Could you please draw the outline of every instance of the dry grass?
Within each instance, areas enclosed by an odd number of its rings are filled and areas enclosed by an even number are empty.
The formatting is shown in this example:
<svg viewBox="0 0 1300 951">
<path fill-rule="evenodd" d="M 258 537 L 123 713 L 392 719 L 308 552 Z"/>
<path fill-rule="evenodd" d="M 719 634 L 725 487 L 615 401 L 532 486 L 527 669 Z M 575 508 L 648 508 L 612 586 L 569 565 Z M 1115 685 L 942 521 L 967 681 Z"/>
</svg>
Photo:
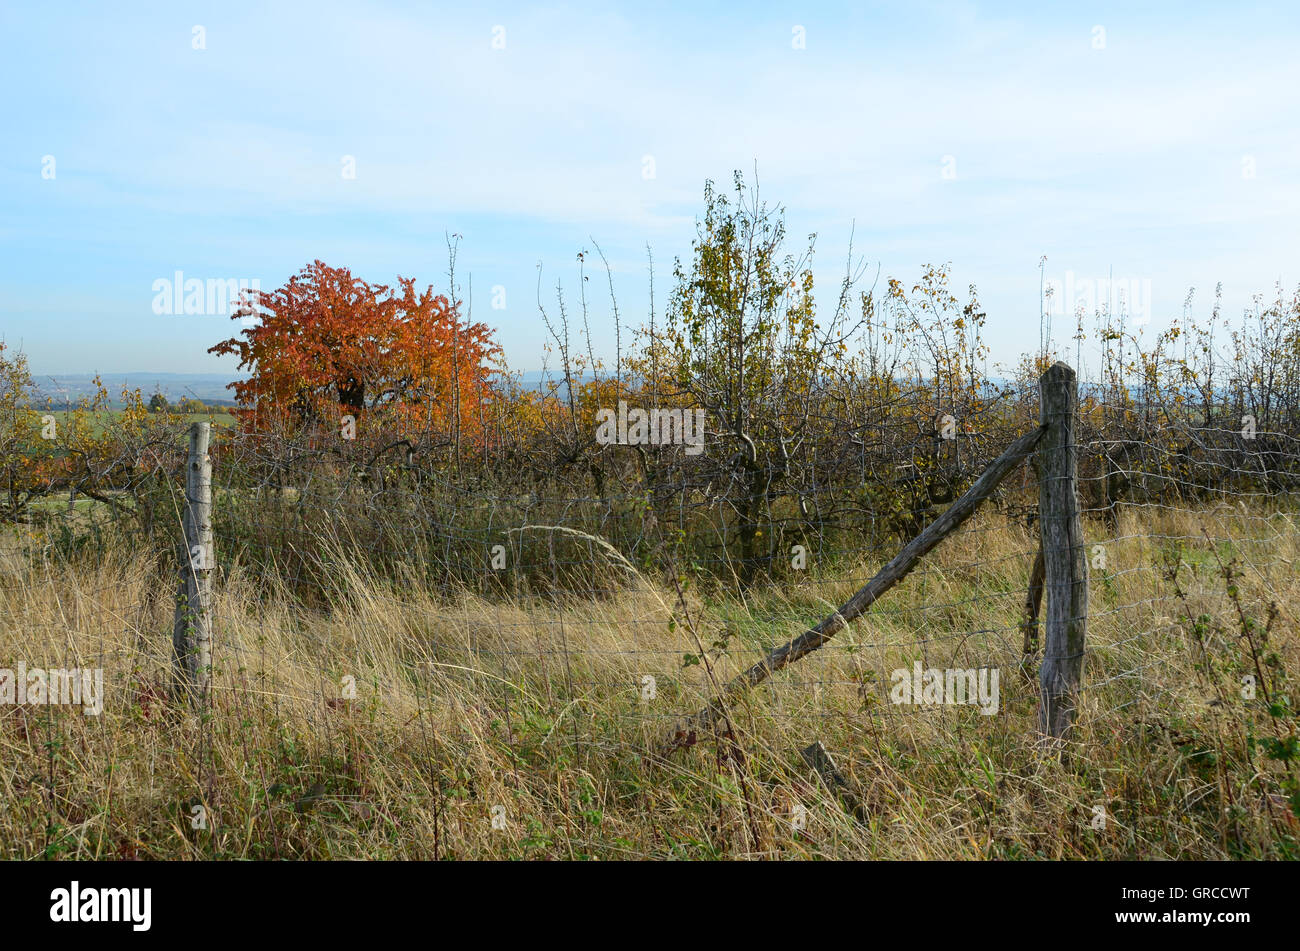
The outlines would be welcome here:
<svg viewBox="0 0 1300 951">
<path fill-rule="evenodd" d="M 1279 608 L 1262 655 L 1274 654 L 1269 687 L 1284 695 L 1298 666 L 1294 604 L 1300 604 L 1296 527 L 1287 515 L 1147 510 L 1128 511 L 1093 578 L 1089 657 L 1077 736 L 1064 758 L 1035 744 L 1036 690 L 1016 675 L 1031 537 L 993 514 L 941 546 L 924 565 L 832 645 L 777 676 L 731 712 L 735 739 L 709 737 L 664 762 L 650 752 L 678 715 L 693 712 L 711 696 L 705 664 L 684 665 L 696 629 L 705 645 L 726 643 L 709 661 L 721 679 L 841 603 L 878 565 L 740 598 L 677 592 L 636 578 L 616 596 L 563 603 L 500 603 L 380 582 L 339 552 L 328 612 L 306 613 L 236 566 L 218 583 L 216 683 L 210 715 L 199 719 L 167 700 L 172 605 L 164 583 L 124 545 L 88 567 L 8 557 L 0 568 L 0 666 L 103 667 L 106 705 L 98 718 L 69 707 L 0 706 L 0 855 L 10 858 L 773 858 L 1156 858 L 1295 857 L 1299 851 L 1285 764 L 1269 760 L 1247 738 L 1294 734 L 1295 721 L 1240 698 L 1239 677 L 1253 668 L 1241 622 L 1213 554 L 1240 560 L 1239 601 L 1263 623 L 1271 602 Z M 896 706 L 889 701 L 889 672 L 917 661 L 936 667 L 999 667 L 1002 704 L 992 717 L 972 707 Z M 863 798 L 867 821 L 855 819 L 801 761 L 798 751 L 816 739 L 826 744 Z M 1161 569 L 1174 536 L 1185 536 L 1178 576 L 1186 607 Z M 1204 653 L 1183 614 L 1203 619 Z M 356 699 L 341 698 L 344 677 L 355 678 Z M 207 810 L 206 828 L 192 828 L 194 806 Z M 654 699 L 641 697 L 646 675 L 657 681 Z"/>
</svg>

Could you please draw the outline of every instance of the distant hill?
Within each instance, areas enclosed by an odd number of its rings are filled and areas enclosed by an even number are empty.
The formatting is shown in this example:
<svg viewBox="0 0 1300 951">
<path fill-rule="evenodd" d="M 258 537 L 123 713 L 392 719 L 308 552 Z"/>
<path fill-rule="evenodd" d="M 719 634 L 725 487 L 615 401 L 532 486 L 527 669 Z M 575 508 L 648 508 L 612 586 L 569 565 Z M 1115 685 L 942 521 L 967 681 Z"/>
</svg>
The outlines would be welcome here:
<svg viewBox="0 0 1300 951">
<path fill-rule="evenodd" d="M 160 392 L 172 402 L 189 397 L 195 398 L 210 406 L 234 406 L 233 392 L 225 387 L 232 379 L 224 374 L 196 374 L 143 371 L 127 373 L 102 373 L 100 376 L 113 401 L 117 402 L 123 386 L 140 390 L 146 400 L 156 392 Z M 83 396 L 94 396 L 93 374 L 68 374 L 44 375 L 32 374 L 41 399 L 47 397 L 55 404 L 74 403 Z"/>
<path fill-rule="evenodd" d="M 202 374 L 142 371 L 127 373 L 100 373 L 112 401 L 117 404 L 122 386 L 140 390 L 146 400 L 156 392 L 161 392 L 172 403 L 191 396 L 210 406 L 234 406 L 233 392 L 226 388 L 231 378 L 223 374 Z M 93 374 L 58 374 L 48 375 L 32 374 L 42 402 L 47 396 L 56 406 L 65 403 L 74 403 L 80 398 L 94 396 Z M 528 371 L 521 374 L 520 383 L 526 389 L 542 389 L 542 371 Z M 554 370 L 547 375 L 551 381 L 561 379 Z"/>
</svg>

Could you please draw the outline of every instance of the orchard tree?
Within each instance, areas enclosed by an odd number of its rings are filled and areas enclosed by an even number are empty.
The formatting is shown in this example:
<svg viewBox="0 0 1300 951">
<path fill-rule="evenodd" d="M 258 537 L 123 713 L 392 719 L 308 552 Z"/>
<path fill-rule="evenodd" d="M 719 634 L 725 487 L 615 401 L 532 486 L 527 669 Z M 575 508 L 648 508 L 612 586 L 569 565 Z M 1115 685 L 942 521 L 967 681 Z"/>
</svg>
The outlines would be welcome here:
<svg viewBox="0 0 1300 951">
<path fill-rule="evenodd" d="M 48 453 L 42 449 L 49 444 L 41 439 L 42 421 L 35 408 L 36 390 L 27 363 L 25 354 L 20 351 L 10 357 L 6 355 L 6 344 L 0 339 L 0 522 L 16 520 L 25 512 L 27 504 L 38 492 L 37 487 L 48 474 Z"/>
<path fill-rule="evenodd" d="M 733 199 L 706 183 L 704 219 L 698 223 L 690 266 L 677 260 L 665 331 L 655 335 L 634 368 L 671 401 L 706 410 L 710 437 L 720 444 L 709 457 L 724 468 L 722 484 L 738 487 L 731 504 L 738 516 L 742 577 L 748 581 L 770 556 L 776 539 L 762 538 L 762 526 L 790 471 L 810 432 L 810 411 L 827 376 L 837 373 L 846 352 L 845 340 L 856 328 L 845 327 L 851 288 L 857 276 L 848 273 L 836 310 L 824 328 L 816 320 L 811 265 L 815 235 L 797 258 L 786 253 L 783 209 L 768 207 L 737 171 Z"/>
<path fill-rule="evenodd" d="M 461 321 L 458 304 L 428 288 L 417 293 L 414 280 L 398 277 L 397 288 L 367 283 L 343 268 L 332 268 L 317 259 L 274 292 L 249 292 L 233 318 L 254 317 L 257 323 L 209 349 L 210 353 L 238 355 L 240 369 L 252 370 L 248 379 L 231 385 L 247 419 L 257 428 L 279 423 L 336 422 L 339 416 L 382 413 L 409 422 L 420 420 L 430 428 L 459 427 L 464 419 L 472 428 L 482 416 L 476 410 L 489 394 L 489 385 L 501 351 L 487 325 Z"/>
</svg>

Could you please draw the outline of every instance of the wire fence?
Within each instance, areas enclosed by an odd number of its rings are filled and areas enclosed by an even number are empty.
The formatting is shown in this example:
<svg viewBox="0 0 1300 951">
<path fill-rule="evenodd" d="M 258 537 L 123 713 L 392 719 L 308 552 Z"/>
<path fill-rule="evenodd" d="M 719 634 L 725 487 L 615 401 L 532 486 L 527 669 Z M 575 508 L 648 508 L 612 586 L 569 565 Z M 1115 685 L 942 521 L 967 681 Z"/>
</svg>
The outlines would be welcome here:
<svg viewBox="0 0 1300 951">
<path fill-rule="evenodd" d="M 214 444 L 216 565 L 220 598 L 213 626 L 216 701 L 250 691 L 324 716 L 342 704 L 409 691 L 431 702 L 481 703 L 489 719 L 511 718 L 510 703 L 555 713 L 554 742 L 638 748 L 711 699 L 710 676 L 726 680 L 833 612 L 914 534 L 944 509 L 1012 438 L 1033 428 L 1036 390 L 1003 386 L 952 415 L 900 398 L 859 426 L 840 421 L 786 459 L 758 467 L 721 450 L 693 459 L 678 446 L 610 446 L 566 472 L 526 471 L 487 449 L 474 466 L 461 468 L 433 436 L 369 442 L 322 429 L 281 439 L 229 429 Z M 1187 615 L 1193 605 L 1222 599 L 1239 571 L 1259 597 L 1283 603 L 1293 567 L 1294 499 L 1300 468 L 1298 438 L 1188 407 L 1175 419 L 1164 405 L 1108 404 L 1084 387 L 1077 449 L 1092 595 L 1082 708 L 1085 724 L 1112 724 L 1119 710 L 1153 716 L 1189 687 L 1164 676 L 1171 641 L 1192 652 Z M 833 721 L 852 733 L 1005 729 L 1007 712 L 1037 703 L 1036 647 L 1029 635 L 1039 480 L 1032 461 L 1004 484 L 987 508 L 840 637 L 757 689 L 742 714 L 812 741 Z M 184 430 L 175 425 L 152 436 L 152 468 L 70 500 L 7 534 L 0 587 L 11 609 L 48 595 L 79 616 L 114 616 L 143 654 L 103 658 L 111 696 L 137 691 L 140 667 L 157 663 L 175 592 L 156 580 L 174 576 Z M 103 578 L 112 537 L 125 546 L 149 583 Z M 279 655 L 258 634 L 261 602 L 277 608 Z M 391 641 L 401 664 L 377 661 L 374 646 Z M 351 650 L 329 640 L 343 627 Z M 315 678 L 278 676 L 289 666 Z M 41 587 L 73 585 L 42 596 Z"/>
</svg>

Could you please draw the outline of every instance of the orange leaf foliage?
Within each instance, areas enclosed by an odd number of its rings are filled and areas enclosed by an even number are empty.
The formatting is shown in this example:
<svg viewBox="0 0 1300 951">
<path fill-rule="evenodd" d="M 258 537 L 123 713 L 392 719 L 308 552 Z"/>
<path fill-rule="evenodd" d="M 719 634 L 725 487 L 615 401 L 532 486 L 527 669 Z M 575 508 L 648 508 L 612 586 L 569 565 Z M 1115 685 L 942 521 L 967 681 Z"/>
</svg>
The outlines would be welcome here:
<svg viewBox="0 0 1300 951">
<path fill-rule="evenodd" d="M 501 350 L 487 325 L 461 321 L 458 304 L 428 288 L 418 293 L 413 280 L 399 277 L 397 288 L 364 282 L 344 268 L 332 268 L 317 259 L 274 292 L 251 292 L 235 319 L 252 313 L 259 322 L 209 349 L 210 353 L 238 355 L 241 369 L 251 369 L 250 379 L 231 385 L 250 429 L 313 421 L 335 422 L 343 414 L 377 416 L 445 433 L 458 423 L 463 437 L 476 439 L 482 401 L 490 396 L 490 385 Z"/>
</svg>

